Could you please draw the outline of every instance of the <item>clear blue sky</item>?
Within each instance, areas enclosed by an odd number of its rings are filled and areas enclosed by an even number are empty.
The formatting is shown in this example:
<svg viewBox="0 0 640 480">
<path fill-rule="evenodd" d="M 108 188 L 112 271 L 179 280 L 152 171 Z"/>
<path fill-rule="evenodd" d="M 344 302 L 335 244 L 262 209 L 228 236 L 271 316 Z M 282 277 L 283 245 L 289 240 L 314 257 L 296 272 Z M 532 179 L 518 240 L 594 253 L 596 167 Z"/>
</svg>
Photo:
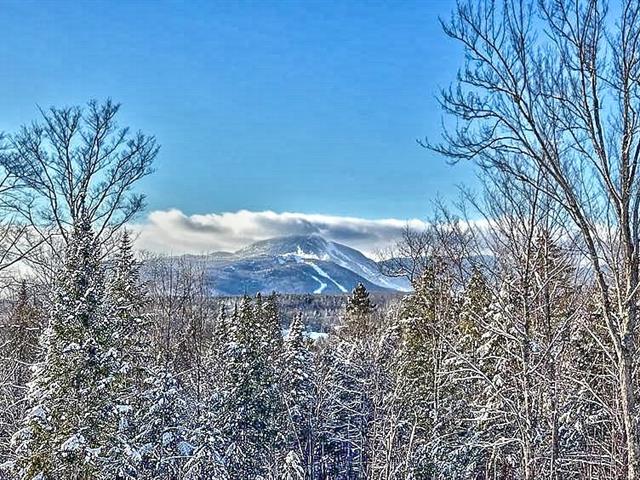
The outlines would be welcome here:
<svg viewBox="0 0 640 480">
<path fill-rule="evenodd" d="M 453 198 L 455 185 L 473 180 L 471 165 L 448 166 L 445 160 L 417 146 L 416 139 L 426 135 L 438 139 L 442 117 L 435 97 L 440 87 L 448 85 L 463 59 L 461 49 L 442 34 L 437 16 L 449 16 L 454 0 L 422 1 L 194 1 L 167 2 L 147 1 L 0 1 L 0 130 L 9 131 L 37 116 L 36 105 L 82 104 L 88 99 L 110 97 L 123 104 L 122 122 L 156 135 L 162 146 L 155 174 L 143 183 L 151 209 L 178 208 L 189 214 L 251 209 L 346 215 L 369 218 L 392 217 L 425 217 L 435 196 Z"/>
</svg>

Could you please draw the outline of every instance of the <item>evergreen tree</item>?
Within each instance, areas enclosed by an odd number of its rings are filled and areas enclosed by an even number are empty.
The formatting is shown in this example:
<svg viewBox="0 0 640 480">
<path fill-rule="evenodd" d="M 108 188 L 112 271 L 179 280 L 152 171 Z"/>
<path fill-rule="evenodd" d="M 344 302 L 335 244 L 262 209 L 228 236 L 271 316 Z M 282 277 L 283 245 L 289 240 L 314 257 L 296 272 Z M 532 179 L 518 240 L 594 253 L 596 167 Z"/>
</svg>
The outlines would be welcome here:
<svg viewBox="0 0 640 480">
<path fill-rule="evenodd" d="M 265 428 L 265 445 L 270 451 L 272 465 L 278 465 L 281 460 L 286 453 L 286 407 L 283 384 L 284 362 L 284 346 L 278 300 L 277 295 L 273 291 L 261 305 L 256 305 L 256 319 L 260 346 L 256 345 L 257 349 L 255 357 L 256 361 L 256 374 L 261 383 L 261 390 L 264 394 L 262 405 L 266 421 Z"/>
<path fill-rule="evenodd" d="M 157 372 L 150 349 L 149 323 L 144 312 L 146 300 L 140 280 L 139 265 L 135 258 L 133 247 L 129 234 L 125 230 L 114 260 L 114 267 L 108 286 L 109 312 L 109 328 L 112 339 L 121 355 L 123 365 L 122 380 L 116 393 L 118 397 L 117 409 L 120 416 L 117 442 L 113 456 L 118 460 L 111 465 L 114 478 L 133 476 L 142 468 L 144 447 L 141 443 L 142 436 L 148 411 L 152 406 L 149 396 L 144 394 L 147 389 L 153 390 Z"/>
<path fill-rule="evenodd" d="M 221 432 L 221 425 L 224 420 L 223 415 L 223 391 L 227 386 L 227 359 L 225 351 L 229 335 L 230 321 L 227 317 L 226 307 L 223 303 L 213 329 L 213 335 L 205 354 L 204 362 L 204 368 L 209 380 L 203 388 L 201 405 L 192 405 L 190 409 L 194 416 L 190 431 L 190 443 L 195 447 L 192 455 L 185 465 L 184 472 L 184 480 L 197 480 L 205 478 L 213 480 L 224 480 L 229 478 L 224 457 L 224 450 L 226 441 Z"/>
<path fill-rule="evenodd" d="M 16 477 L 26 479 L 38 478 L 51 479 L 90 479 L 113 478 L 109 473 L 114 445 L 119 425 L 117 390 L 122 378 L 123 362 L 113 338 L 106 307 L 104 277 L 99 250 L 88 221 L 84 220 L 75 226 L 69 243 L 64 267 L 58 276 L 53 294 L 49 325 L 42 339 L 46 354 L 43 362 L 38 365 L 34 373 L 29 394 L 31 409 L 25 421 L 25 427 L 13 436 L 17 448 Z"/>
<path fill-rule="evenodd" d="M 282 345 L 282 339 L 278 343 L 274 338 L 273 320 L 265 303 L 259 295 L 253 303 L 246 295 L 231 318 L 224 353 L 227 372 L 218 388 L 220 400 L 221 432 L 228 444 L 226 457 L 230 476 L 234 478 L 255 478 L 277 470 L 283 455 L 285 410 L 282 395 L 280 376 L 277 366 L 281 364 L 282 350 L 278 351 L 274 345 Z"/>
<path fill-rule="evenodd" d="M 491 301 L 491 293 L 486 279 L 481 270 L 474 268 L 468 283 L 464 291 L 463 296 L 459 326 L 460 336 L 469 344 L 472 350 L 482 332 L 482 322 L 485 317 Z"/>
<path fill-rule="evenodd" d="M 301 464 L 300 460 L 296 453 L 291 450 L 285 457 L 281 475 L 279 475 L 279 479 L 284 480 L 303 480 L 308 477 L 305 477 L 305 471 Z"/>
<path fill-rule="evenodd" d="M 442 374 L 446 382 L 442 390 L 440 403 L 444 405 L 440 433 L 445 439 L 434 448 L 434 461 L 438 466 L 438 475 L 453 476 L 486 476 L 486 450 L 478 447 L 483 441 L 469 414 L 475 410 L 477 399 L 481 398 L 487 387 L 484 377 L 492 374 L 491 369 L 485 358 L 487 352 L 479 347 L 484 344 L 489 350 L 489 356 L 495 353 L 492 339 L 488 344 L 488 321 L 492 298 L 492 294 L 484 274 L 480 269 L 474 267 L 470 278 L 461 294 L 459 317 L 447 340 L 449 347 L 443 363 L 447 368 Z"/>
<path fill-rule="evenodd" d="M 346 323 L 345 328 L 349 331 L 352 336 L 357 337 L 367 335 L 373 327 L 371 323 L 375 309 L 375 305 L 371 301 L 369 293 L 363 283 L 358 283 L 347 300 L 346 309 Z"/>
<path fill-rule="evenodd" d="M 224 457 L 220 451 L 220 447 L 224 443 L 219 431 L 215 428 L 208 412 L 203 412 L 199 418 L 199 425 L 192 433 L 192 442 L 195 446 L 189 458 L 184 467 L 184 473 L 182 478 L 185 480 L 226 480 L 230 478 L 227 471 Z"/>
<path fill-rule="evenodd" d="M 227 464 L 232 478 L 254 478 L 265 473 L 267 461 L 264 450 L 260 448 L 265 432 L 265 422 L 260 389 L 261 381 L 258 377 L 256 356 L 258 341 L 254 335 L 259 330 L 255 321 L 255 310 L 250 298 L 244 296 L 239 307 L 235 309 L 231 321 L 225 352 L 227 371 L 224 381 L 220 386 L 222 426 L 222 433 L 228 442 L 227 453 Z"/>
<path fill-rule="evenodd" d="M 140 478 L 149 479 L 171 480 L 179 477 L 184 463 L 193 455 L 194 449 L 188 440 L 187 417 L 187 406 L 182 389 L 167 364 L 155 366 L 155 372 L 147 378 L 147 382 L 153 382 L 144 389 L 144 403 L 146 407 L 141 413 L 138 420 L 140 427 L 139 440 L 141 461 Z"/>
<path fill-rule="evenodd" d="M 329 384 L 332 391 L 327 398 L 327 404 L 322 407 L 328 410 L 326 424 L 322 427 L 326 435 L 323 455 L 329 455 L 332 467 L 328 474 L 337 478 L 364 479 L 370 474 L 373 441 L 371 437 L 372 428 L 376 421 L 374 407 L 376 394 L 374 390 L 378 376 L 377 366 L 374 360 L 377 350 L 377 336 L 380 327 L 374 306 L 364 285 L 358 284 L 347 301 L 343 324 L 336 327 L 335 333 L 326 346 L 329 351 L 321 364 L 321 368 L 326 370 L 330 380 Z"/>
<path fill-rule="evenodd" d="M 142 363 L 143 359 L 138 358 L 147 350 L 145 343 L 147 335 L 145 331 L 147 324 L 144 313 L 145 300 L 144 288 L 140 281 L 139 265 L 135 258 L 129 233 L 125 231 L 122 236 L 115 260 L 115 266 L 109 286 L 108 294 L 112 309 L 112 329 L 125 352 L 128 361 L 132 364 L 137 358 L 137 363 Z"/>
<path fill-rule="evenodd" d="M 442 374 L 443 362 L 450 348 L 443 341 L 445 332 L 450 332 L 455 324 L 456 301 L 453 295 L 451 284 L 452 280 L 446 265 L 437 265 L 427 266 L 422 274 L 414 283 L 414 292 L 403 300 L 400 313 L 401 337 L 396 359 L 398 371 L 397 387 L 400 397 L 398 434 L 402 439 L 403 448 L 408 451 L 405 463 L 398 468 L 410 478 L 431 478 L 437 474 L 437 469 L 433 459 L 438 455 L 438 442 L 443 433 L 438 430 L 448 419 L 448 413 L 441 397 L 447 382 Z"/>
<path fill-rule="evenodd" d="M 301 314 L 296 314 L 290 326 L 284 345 L 283 377 L 283 389 L 284 399 L 287 407 L 289 422 L 287 430 L 290 432 L 289 447 L 292 453 L 288 454 L 286 458 L 293 459 L 289 455 L 294 455 L 297 462 L 305 466 L 304 471 L 309 471 L 312 458 L 312 424 L 311 411 L 313 404 L 313 365 L 310 351 L 303 334 L 304 327 Z"/>
<path fill-rule="evenodd" d="M 274 291 L 267 298 L 263 305 L 262 311 L 264 328 L 263 333 L 266 342 L 267 356 L 271 358 L 271 363 L 276 373 L 281 371 L 282 365 L 278 363 L 282 360 L 282 353 L 284 348 L 278 299 L 277 295 Z"/>
</svg>

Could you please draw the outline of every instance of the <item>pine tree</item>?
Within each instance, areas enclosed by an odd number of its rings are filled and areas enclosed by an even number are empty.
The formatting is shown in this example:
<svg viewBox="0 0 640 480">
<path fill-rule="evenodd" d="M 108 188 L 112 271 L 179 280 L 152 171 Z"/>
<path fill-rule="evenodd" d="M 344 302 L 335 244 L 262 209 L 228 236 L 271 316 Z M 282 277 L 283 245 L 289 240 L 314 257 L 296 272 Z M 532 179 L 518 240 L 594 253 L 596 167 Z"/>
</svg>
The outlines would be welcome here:
<svg viewBox="0 0 640 480">
<path fill-rule="evenodd" d="M 375 306 L 371 300 L 369 293 L 363 283 L 358 283 L 347 300 L 346 309 L 346 327 L 351 334 L 356 337 L 366 335 L 373 327 L 371 324 L 373 314 L 375 310 Z"/>
<path fill-rule="evenodd" d="M 191 417 L 188 426 L 188 444 L 193 448 L 184 466 L 182 479 L 189 480 L 209 479 L 214 480 L 225 480 L 229 478 L 224 457 L 225 440 L 219 428 L 220 403 L 211 388 L 206 388 L 203 393 L 203 403 L 198 406 L 191 404 L 188 409 Z M 209 363 L 208 354 L 205 362 Z M 211 377 L 211 381 L 215 381 L 215 377 Z"/>
<path fill-rule="evenodd" d="M 203 363 L 203 367 L 209 380 L 205 382 L 203 394 L 204 402 L 210 403 L 217 390 L 217 386 L 222 383 L 226 370 L 226 350 L 229 339 L 231 326 L 231 319 L 232 315 L 229 315 L 226 304 L 222 304 L 212 328 L 212 336 L 206 348 Z"/>
<path fill-rule="evenodd" d="M 108 294 L 112 309 L 113 320 L 112 327 L 119 340 L 122 344 L 128 358 L 138 357 L 146 349 L 144 345 L 145 339 L 140 337 L 145 335 L 146 320 L 143 312 L 146 301 L 143 286 L 140 281 L 139 265 L 135 258 L 129 233 L 125 231 L 122 236 L 115 260 L 115 268 L 109 286 Z"/>
<path fill-rule="evenodd" d="M 274 291 L 267 299 L 263 306 L 264 324 L 264 334 L 268 342 L 269 355 L 275 360 L 278 360 L 281 356 L 283 348 L 283 341 L 281 325 L 281 321 L 278 302 L 278 297 Z M 274 367 L 278 369 L 279 365 Z"/>
<path fill-rule="evenodd" d="M 195 447 L 192 456 L 186 463 L 184 469 L 184 480 L 199 480 L 205 478 L 213 480 L 224 480 L 229 478 L 224 451 L 226 442 L 221 430 L 221 426 L 225 420 L 223 406 L 223 392 L 227 385 L 227 362 L 226 351 L 229 335 L 230 323 L 224 303 L 220 309 L 216 322 L 213 328 L 213 335 L 210 341 L 204 357 L 203 367 L 209 380 L 203 387 L 201 405 L 191 405 L 190 409 L 193 416 L 190 431 L 190 443 Z"/>
<path fill-rule="evenodd" d="M 146 407 L 141 413 L 138 420 L 140 426 L 139 441 L 140 445 L 141 465 L 139 477 L 146 479 L 172 480 L 179 477 L 185 461 L 194 454 L 194 448 L 188 440 L 187 417 L 187 404 L 184 398 L 184 393 L 167 364 L 155 366 L 155 372 L 148 377 L 147 381 L 152 382 L 144 391 L 144 403 Z"/>
<path fill-rule="evenodd" d="M 479 269 L 474 268 L 468 283 L 465 289 L 462 304 L 459 326 L 460 335 L 469 343 L 474 344 L 482 333 L 481 328 L 482 319 L 484 319 L 491 300 L 491 293 L 485 277 Z M 471 344 L 470 348 L 474 348 Z"/>
<path fill-rule="evenodd" d="M 227 373 L 219 389 L 221 400 L 221 428 L 223 436 L 229 442 L 226 449 L 229 472 L 232 478 L 253 478 L 265 472 L 265 463 L 264 452 L 259 447 L 262 440 L 264 424 L 260 403 L 259 380 L 256 375 L 256 362 L 254 356 L 256 352 L 254 334 L 256 330 L 256 324 L 254 320 L 255 312 L 250 298 L 246 296 L 242 300 L 240 306 L 235 308 L 230 324 L 229 333 L 224 353 L 227 367 Z"/>
<path fill-rule="evenodd" d="M 284 343 L 283 380 L 283 392 L 288 414 L 289 422 L 287 430 L 290 432 L 289 447 L 297 462 L 305 466 L 304 471 L 309 471 L 312 460 L 312 425 L 311 410 L 313 406 L 313 365 L 311 355 L 303 334 L 304 327 L 301 314 L 295 315 Z"/>
<path fill-rule="evenodd" d="M 370 475 L 372 448 L 371 430 L 376 420 L 374 409 L 377 369 L 374 361 L 378 331 L 380 327 L 376 310 L 363 284 L 358 284 L 347 301 L 343 324 L 336 327 L 335 333 L 327 344 L 320 367 L 330 379 L 329 383 L 331 391 L 327 393 L 326 405 L 319 407 L 327 410 L 326 420 L 322 428 L 325 432 L 326 437 L 323 441 L 323 455 L 329 456 L 332 467 L 327 475 L 347 478 L 362 479 Z"/>
<path fill-rule="evenodd" d="M 294 451 L 290 451 L 286 456 L 283 463 L 282 473 L 278 476 L 280 480 L 303 480 L 308 477 L 305 477 L 305 471 L 298 456 Z"/>
<path fill-rule="evenodd" d="M 451 279 L 445 266 L 433 265 L 425 269 L 421 276 L 414 283 L 414 292 L 403 300 L 400 311 L 401 321 L 401 331 L 400 346 L 397 353 L 398 383 L 397 387 L 400 395 L 400 407 L 398 433 L 407 452 L 405 464 L 399 467 L 402 472 L 410 478 L 430 478 L 436 474 L 434 459 L 435 455 L 433 441 L 438 441 L 441 435 L 437 429 L 444 417 L 440 400 L 442 389 L 446 382 L 441 374 L 443 360 L 448 351 L 447 345 L 443 343 L 443 333 L 448 331 L 454 323 L 455 300 L 452 295 Z"/>
<path fill-rule="evenodd" d="M 156 382 L 154 376 L 156 371 L 150 349 L 150 340 L 147 317 L 144 312 L 146 301 L 140 280 L 139 265 L 135 258 L 133 247 L 129 234 L 126 230 L 122 236 L 120 244 L 114 260 L 114 269 L 108 285 L 109 317 L 110 335 L 121 355 L 123 364 L 122 381 L 118 386 L 116 407 L 120 416 L 117 440 L 113 454 L 115 460 L 111 466 L 111 472 L 114 478 L 126 478 L 135 476 L 142 467 L 142 447 L 140 443 L 144 420 L 151 405 L 144 391 Z"/>
<path fill-rule="evenodd" d="M 265 475 L 276 470 L 283 454 L 284 438 L 283 425 L 285 411 L 281 388 L 280 373 L 276 366 L 281 364 L 282 351 L 273 345 L 282 345 L 282 339 L 278 343 L 274 338 L 273 320 L 261 296 L 257 297 L 255 303 L 245 296 L 229 321 L 228 336 L 224 351 L 226 374 L 218 388 L 220 401 L 221 434 L 228 441 L 227 458 L 229 474 L 232 478 L 252 478 Z"/>
<path fill-rule="evenodd" d="M 122 360 L 112 338 L 105 300 L 104 272 L 100 260 L 100 253 L 88 220 L 75 225 L 69 244 L 64 267 L 58 276 L 53 294 L 49 325 L 41 341 L 46 352 L 44 360 L 35 370 L 29 394 L 31 409 L 25 421 L 25 427 L 14 435 L 14 442 L 17 446 L 16 476 L 23 479 L 42 478 L 95 479 L 114 478 L 107 473 L 119 424 L 115 392 L 122 376 Z"/>
<path fill-rule="evenodd" d="M 257 376 L 261 382 L 261 389 L 264 395 L 262 409 L 263 407 L 266 421 L 265 428 L 265 446 L 270 449 L 271 465 L 277 465 L 286 453 L 285 431 L 287 426 L 286 417 L 286 407 L 283 384 L 284 354 L 284 346 L 278 300 L 275 292 L 268 296 L 261 306 L 256 307 L 256 320 L 260 326 L 257 328 L 260 345 L 256 353 Z"/>
</svg>

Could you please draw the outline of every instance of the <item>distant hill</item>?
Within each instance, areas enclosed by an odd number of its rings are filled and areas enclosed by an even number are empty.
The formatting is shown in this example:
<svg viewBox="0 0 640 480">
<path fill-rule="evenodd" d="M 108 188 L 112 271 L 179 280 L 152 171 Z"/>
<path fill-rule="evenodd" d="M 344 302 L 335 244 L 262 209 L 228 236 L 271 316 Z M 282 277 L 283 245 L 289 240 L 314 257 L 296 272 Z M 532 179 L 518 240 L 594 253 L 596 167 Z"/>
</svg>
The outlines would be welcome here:
<svg viewBox="0 0 640 480">
<path fill-rule="evenodd" d="M 191 255 L 186 258 L 204 267 L 207 285 L 213 295 L 234 295 L 276 292 L 295 294 L 336 294 L 350 292 L 360 281 L 372 292 L 401 292 L 410 290 L 409 282 L 405 279 L 388 277 L 382 274 L 378 264 L 357 250 L 335 242 L 329 241 L 318 235 L 312 235 L 279 237 L 254 243 L 234 253 L 218 252 L 200 256 Z"/>
</svg>

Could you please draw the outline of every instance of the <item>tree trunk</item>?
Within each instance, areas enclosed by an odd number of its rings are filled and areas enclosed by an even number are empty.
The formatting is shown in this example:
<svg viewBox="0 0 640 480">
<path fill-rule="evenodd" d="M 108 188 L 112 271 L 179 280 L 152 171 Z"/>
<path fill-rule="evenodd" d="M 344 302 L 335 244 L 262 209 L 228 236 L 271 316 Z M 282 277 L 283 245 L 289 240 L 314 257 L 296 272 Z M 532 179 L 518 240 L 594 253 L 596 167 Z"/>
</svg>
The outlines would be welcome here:
<svg viewBox="0 0 640 480">
<path fill-rule="evenodd" d="M 640 480 L 640 462 L 640 451 L 637 430 L 637 422 L 635 416 L 635 394 L 633 386 L 632 371 L 633 373 L 632 353 L 626 345 L 623 345 L 620 363 L 619 374 L 622 411 L 627 448 L 627 480 Z"/>
</svg>

